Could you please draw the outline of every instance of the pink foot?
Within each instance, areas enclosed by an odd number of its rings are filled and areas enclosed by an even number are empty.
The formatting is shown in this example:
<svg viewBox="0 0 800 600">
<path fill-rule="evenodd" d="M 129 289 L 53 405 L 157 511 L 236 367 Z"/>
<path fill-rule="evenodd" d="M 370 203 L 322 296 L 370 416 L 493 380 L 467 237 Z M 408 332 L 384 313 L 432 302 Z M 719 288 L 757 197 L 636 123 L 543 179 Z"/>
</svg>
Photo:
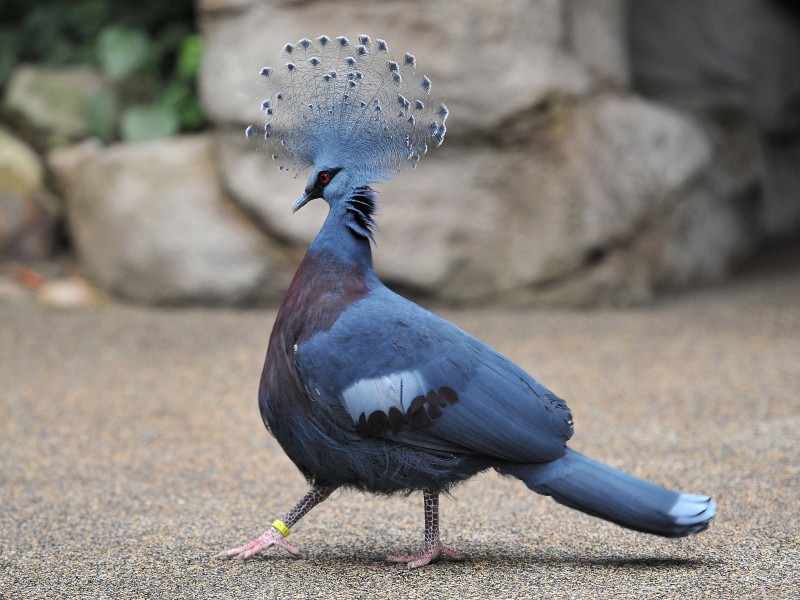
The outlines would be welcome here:
<svg viewBox="0 0 800 600">
<path fill-rule="evenodd" d="M 294 556 L 300 556 L 300 550 L 293 544 L 287 541 L 277 529 L 271 528 L 259 537 L 244 545 L 239 547 L 223 551 L 216 555 L 217 558 L 235 558 L 243 560 L 261 552 L 267 548 L 274 545 L 282 547 Z"/>
<path fill-rule="evenodd" d="M 386 559 L 391 562 L 402 563 L 406 563 L 410 569 L 425 566 L 442 557 L 447 557 L 456 560 L 461 560 L 465 557 L 462 554 L 444 546 L 440 543 L 426 550 L 406 555 L 398 556 L 390 556 Z"/>
</svg>

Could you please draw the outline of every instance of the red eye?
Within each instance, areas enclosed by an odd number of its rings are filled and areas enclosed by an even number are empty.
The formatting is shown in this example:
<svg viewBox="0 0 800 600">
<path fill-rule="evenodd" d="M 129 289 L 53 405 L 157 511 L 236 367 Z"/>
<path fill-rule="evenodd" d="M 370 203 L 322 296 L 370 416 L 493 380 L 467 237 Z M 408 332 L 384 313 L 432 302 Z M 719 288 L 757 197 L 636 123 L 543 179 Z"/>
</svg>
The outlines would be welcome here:
<svg viewBox="0 0 800 600">
<path fill-rule="evenodd" d="M 326 185 L 328 184 L 331 178 L 329 173 L 327 172 L 321 172 L 318 177 L 318 180 L 321 184 Z"/>
</svg>

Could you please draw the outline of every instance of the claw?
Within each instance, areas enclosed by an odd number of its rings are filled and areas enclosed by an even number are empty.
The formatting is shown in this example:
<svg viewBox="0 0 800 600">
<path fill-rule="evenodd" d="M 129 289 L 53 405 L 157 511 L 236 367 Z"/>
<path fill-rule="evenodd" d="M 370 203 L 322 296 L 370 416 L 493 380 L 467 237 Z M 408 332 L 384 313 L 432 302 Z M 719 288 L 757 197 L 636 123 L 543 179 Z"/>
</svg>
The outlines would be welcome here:
<svg viewBox="0 0 800 600">
<path fill-rule="evenodd" d="M 466 557 L 460 553 L 444 546 L 440 544 L 436 545 L 426 550 L 406 555 L 386 557 L 388 561 L 398 563 L 406 563 L 409 569 L 425 566 L 442 557 L 446 557 L 455 560 L 462 560 Z"/>
<path fill-rule="evenodd" d="M 293 556 L 300 556 L 300 550 L 293 544 L 287 541 L 277 529 L 272 528 L 257 538 L 239 547 L 221 551 L 215 556 L 222 559 L 233 558 L 240 560 L 245 560 L 259 553 L 273 545 L 282 547 Z"/>
</svg>

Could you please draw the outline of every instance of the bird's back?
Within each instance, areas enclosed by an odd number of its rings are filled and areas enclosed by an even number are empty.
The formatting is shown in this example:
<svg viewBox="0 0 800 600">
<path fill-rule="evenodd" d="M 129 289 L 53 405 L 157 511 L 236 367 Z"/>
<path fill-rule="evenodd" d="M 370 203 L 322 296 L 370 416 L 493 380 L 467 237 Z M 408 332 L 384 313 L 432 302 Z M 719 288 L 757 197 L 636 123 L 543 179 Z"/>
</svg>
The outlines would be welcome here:
<svg viewBox="0 0 800 600">
<path fill-rule="evenodd" d="M 315 401 L 332 409 L 344 428 L 353 429 L 362 436 L 380 437 L 420 446 L 488 456 L 494 459 L 542 463 L 560 457 L 572 432 L 572 416 L 563 401 L 504 356 L 462 330 L 379 284 L 366 295 L 344 310 L 329 330 L 317 334 L 297 348 L 298 371 Z"/>
</svg>

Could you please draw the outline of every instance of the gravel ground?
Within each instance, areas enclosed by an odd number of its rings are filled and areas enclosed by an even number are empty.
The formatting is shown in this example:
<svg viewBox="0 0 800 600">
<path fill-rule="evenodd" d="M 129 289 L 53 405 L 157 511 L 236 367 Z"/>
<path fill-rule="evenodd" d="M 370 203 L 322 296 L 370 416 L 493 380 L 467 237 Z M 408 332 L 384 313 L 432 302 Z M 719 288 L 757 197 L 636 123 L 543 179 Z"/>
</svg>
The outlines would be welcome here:
<svg viewBox="0 0 800 600">
<path fill-rule="evenodd" d="M 253 538 L 306 491 L 305 483 L 262 426 L 256 403 L 257 382 L 274 311 L 157 310 L 115 305 L 65 313 L 33 306 L 0 305 L 0 598 L 519 598 L 542 597 L 573 598 L 800 598 L 800 459 L 800 262 L 791 260 L 764 266 L 724 286 L 669 298 L 647 308 L 597 312 L 472 310 L 439 312 L 510 356 L 569 401 L 577 425 L 572 447 L 637 474 L 686 491 L 714 494 L 720 514 L 707 532 L 689 539 L 666 540 L 624 530 L 570 510 L 528 491 L 521 482 L 488 473 L 471 480 L 442 501 L 443 541 L 469 554 L 467 562 L 442 562 L 414 572 L 383 561 L 383 556 L 418 549 L 422 540 L 422 497 L 379 498 L 341 491 L 313 511 L 293 530 L 292 540 L 305 551 L 301 560 L 276 550 L 246 562 L 214 560 L 215 552 Z"/>
</svg>

